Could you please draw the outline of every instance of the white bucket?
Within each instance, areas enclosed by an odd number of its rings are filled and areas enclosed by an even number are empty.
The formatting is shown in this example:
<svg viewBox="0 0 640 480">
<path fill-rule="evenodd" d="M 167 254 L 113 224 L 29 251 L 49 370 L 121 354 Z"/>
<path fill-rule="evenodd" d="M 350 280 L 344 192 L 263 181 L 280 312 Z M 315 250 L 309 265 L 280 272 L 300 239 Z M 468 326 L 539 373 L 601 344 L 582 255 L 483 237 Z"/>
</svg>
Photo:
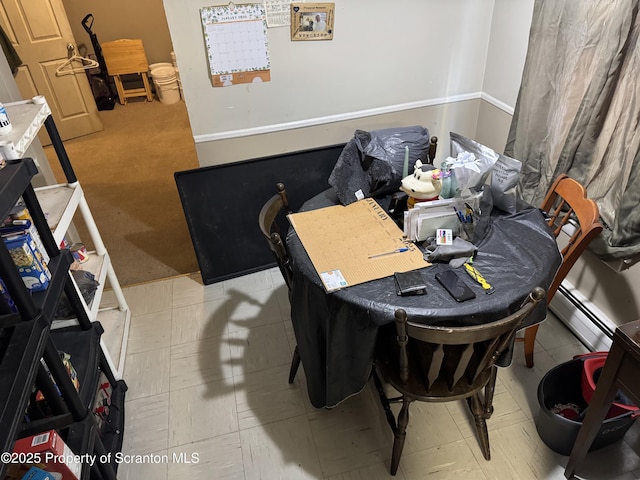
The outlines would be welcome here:
<svg viewBox="0 0 640 480">
<path fill-rule="evenodd" d="M 149 67 L 149 71 L 152 73 L 155 69 L 162 68 L 172 68 L 175 66 L 171 63 L 165 62 L 161 62 L 159 63 L 150 64 Z"/>
<path fill-rule="evenodd" d="M 150 71 L 150 75 L 154 81 L 167 82 L 171 82 L 176 80 L 176 71 L 174 66 L 170 65 L 168 66 L 161 66 L 157 67 Z"/>
<path fill-rule="evenodd" d="M 174 76 L 174 79 L 167 81 L 154 79 L 155 90 L 158 97 L 161 103 L 166 104 L 173 104 L 179 102 L 181 98 L 178 83 Z"/>
</svg>

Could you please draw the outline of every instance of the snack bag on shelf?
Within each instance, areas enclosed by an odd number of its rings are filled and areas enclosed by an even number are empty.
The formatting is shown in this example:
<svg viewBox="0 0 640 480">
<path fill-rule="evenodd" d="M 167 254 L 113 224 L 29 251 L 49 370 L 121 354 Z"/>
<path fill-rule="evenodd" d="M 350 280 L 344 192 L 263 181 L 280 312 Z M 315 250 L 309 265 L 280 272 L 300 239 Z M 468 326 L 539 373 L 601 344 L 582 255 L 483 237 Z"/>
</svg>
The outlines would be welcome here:
<svg viewBox="0 0 640 480">
<path fill-rule="evenodd" d="M 66 369 L 73 384 L 77 391 L 81 390 L 80 389 L 80 382 L 76 371 L 71 362 L 71 357 L 68 353 L 64 352 L 59 352 L 60 357 Z M 39 402 L 45 399 L 41 392 L 37 391 L 35 398 L 36 402 Z M 60 395 L 60 392 L 47 367 L 43 360 L 43 363 L 46 371 L 56 386 Z"/>
</svg>

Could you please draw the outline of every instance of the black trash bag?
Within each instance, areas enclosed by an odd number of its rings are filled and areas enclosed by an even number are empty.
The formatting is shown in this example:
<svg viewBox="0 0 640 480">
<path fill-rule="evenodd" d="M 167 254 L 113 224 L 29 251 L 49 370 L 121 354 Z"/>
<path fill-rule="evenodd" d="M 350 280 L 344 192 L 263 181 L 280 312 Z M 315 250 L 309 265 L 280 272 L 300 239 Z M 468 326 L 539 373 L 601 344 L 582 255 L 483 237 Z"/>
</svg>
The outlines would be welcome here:
<svg viewBox="0 0 640 480">
<path fill-rule="evenodd" d="M 369 132 L 361 130 L 356 130 L 353 137 L 344 148 L 329 178 L 328 182 L 334 189 L 341 203 L 347 205 L 357 201 L 360 194 L 362 198 L 388 195 L 398 191 L 401 183 L 405 159 L 405 147 L 409 147 L 408 174 L 413 172 L 415 162 L 419 159 L 424 163 L 428 163 L 427 158 L 429 147 L 429 133 L 427 129 L 421 126 L 412 126 L 377 130 Z"/>
<path fill-rule="evenodd" d="M 95 280 L 95 276 L 90 272 L 82 270 L 76 270 L 71 273 L 86 304 L 89 305 L 92 301 L 99 285 L 99 282 Z M 76 318 L 76 314 L 71 305 L 64 291 L 61 296 L 55 316 L 56 319 L 65 319 Z"/>
</svg>

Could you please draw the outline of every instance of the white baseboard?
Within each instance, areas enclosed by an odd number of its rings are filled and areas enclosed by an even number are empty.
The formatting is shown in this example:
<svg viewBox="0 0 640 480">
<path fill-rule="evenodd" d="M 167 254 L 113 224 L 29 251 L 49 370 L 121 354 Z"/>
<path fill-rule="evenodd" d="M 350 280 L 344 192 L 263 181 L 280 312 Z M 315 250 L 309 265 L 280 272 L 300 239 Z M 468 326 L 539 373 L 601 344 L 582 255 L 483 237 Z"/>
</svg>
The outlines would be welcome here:
<svg viewBox="0 0 640 480">
<path fill-rule="evenodd" d="M 569 328 L 584 345 L 592 351 L 608 351 L 611 347 L 613 331 L 615 331 L 616 325 L 587 298 L 566 280 L 561 285 L 549 306 L 550 310 Z"/>
</svg>

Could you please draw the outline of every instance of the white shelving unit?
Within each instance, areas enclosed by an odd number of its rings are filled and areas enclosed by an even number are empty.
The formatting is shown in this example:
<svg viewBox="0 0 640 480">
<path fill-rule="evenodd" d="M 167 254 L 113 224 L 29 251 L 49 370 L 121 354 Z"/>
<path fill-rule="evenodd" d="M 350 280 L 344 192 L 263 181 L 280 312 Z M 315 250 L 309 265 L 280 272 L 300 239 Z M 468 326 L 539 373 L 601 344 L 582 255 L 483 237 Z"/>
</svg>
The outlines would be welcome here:
<svg viewBox="0 0 640 480">
<path fill-rule="evenodd" d="M 70 227 L 77 211 L 81 214 L 96 250 L 89 252 L 89 260 L 81 265 L 82 270 L 91 272 L 99 283 L 92 302 L 88 305 L 82 303 L 91 322 L 99 321 L 104 329 L 101 342 L 109 366 L 118 380 L 122 380 L 131 313 L 103 242 L 79 182 L 76 178 L 53 121 L 49 107 L 44 97 L 35 97 L 31 100 L 10 103 L 4 105 L 14 130 L 0 139 L 0 151 L 6 159 L 23 158 L 27 149 L 42 127 L 46 127 L 59 160 L 69 183 L 35 188 L 37 197 L 58 245 L 62 242 Z M 110 305 L 101 307 L 103 293 L 107 283 L 117 300 L 117 306 Z M 56 320 L 52 328 L 61 328 L 78 324 L 77 320 Z M 80 289 L 73 281 L 81 299 Z"/>
</svg>

